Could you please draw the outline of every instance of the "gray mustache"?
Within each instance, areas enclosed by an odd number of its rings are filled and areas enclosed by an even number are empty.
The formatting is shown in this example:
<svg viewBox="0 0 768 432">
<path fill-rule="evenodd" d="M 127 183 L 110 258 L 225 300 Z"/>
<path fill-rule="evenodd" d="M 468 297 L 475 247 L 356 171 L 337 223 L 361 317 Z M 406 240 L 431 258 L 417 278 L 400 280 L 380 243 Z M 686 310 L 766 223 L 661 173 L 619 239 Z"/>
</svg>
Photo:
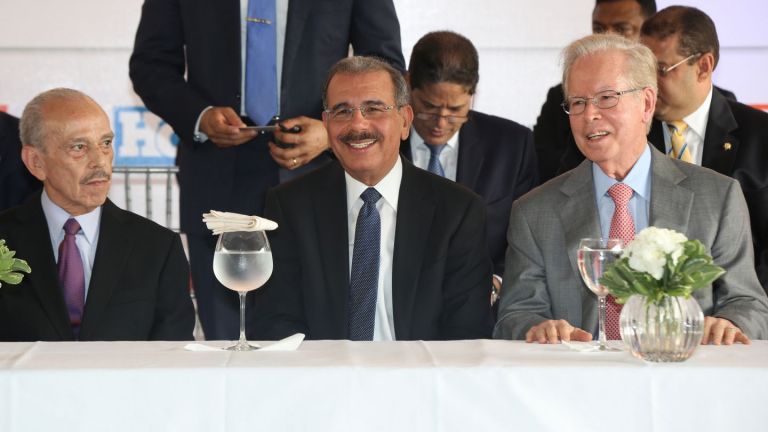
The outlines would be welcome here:
<svg viewBox="0 0 768 432">
<path fill-rule="evenodd" d="M 103 170 L 97 170 L 90 173 L 81 180 L 81 184 L 85 184 L 93 180 L 107 180 L 107 181 L 111 179 L 111 175 Z"/>
<path fill-rule="evenodd" d="M 338 139 L 343 142 L 347 142 L 357 140 L 366 140 L 371 139 L 378 140 L 382 140 L 382 135 L 379 133 L 366 131 L 364 132 L 350 132 L 340 136 Z"/>
</svg>

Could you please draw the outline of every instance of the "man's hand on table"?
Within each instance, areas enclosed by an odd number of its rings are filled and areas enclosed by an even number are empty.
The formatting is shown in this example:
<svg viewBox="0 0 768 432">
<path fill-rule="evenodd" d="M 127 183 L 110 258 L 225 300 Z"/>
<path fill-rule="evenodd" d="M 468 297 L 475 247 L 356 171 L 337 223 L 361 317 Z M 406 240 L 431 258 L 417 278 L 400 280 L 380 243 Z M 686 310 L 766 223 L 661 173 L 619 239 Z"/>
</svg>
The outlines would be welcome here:
<svg viewBox="0 0 768 432">
<path fill-rule="evenodd" d="M 730 321 L 726 319 L 707 316 L 704 322 L 704 333 L 701 344 L 727 345 L 731 345 L 738 342 L 745 344 L 751 344 L 750 339 L 734 324 Z"/>
<path fill-rule="evenodd" d="M 587 342 L 592 340 L 592 335 L 584 330 L 573 326 L 565 320 L 546 320 L 537 325 L 533 326 L 526 334 L 526 342 L 529 343 L 533 342 L 555 344 L 560 342 L 560 340 L 567 341 L 572 341 Z"/>
</svg>

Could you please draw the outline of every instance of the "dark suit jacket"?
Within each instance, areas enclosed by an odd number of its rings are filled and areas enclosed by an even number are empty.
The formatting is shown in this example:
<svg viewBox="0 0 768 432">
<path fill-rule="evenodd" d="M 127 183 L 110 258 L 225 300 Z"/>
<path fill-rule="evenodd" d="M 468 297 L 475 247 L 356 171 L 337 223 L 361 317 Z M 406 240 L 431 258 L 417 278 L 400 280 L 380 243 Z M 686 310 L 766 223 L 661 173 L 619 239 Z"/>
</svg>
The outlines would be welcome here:
<svg viewBox="0 0 768 432">
<path fill-rule="evenodd" d="M 181 138 L 177 162 L 180 168 L 181 229 L 186 232 L 207 233 L 200 214 L 211 209 L 226 210 L 249 214 L 261 214 L 266 190 L 278 182 L 278 167 L 269 156 L 266 137 L 230 149 L 219 149 L 211 142 L 195 143 L 192 136 L 198 116 L 206 106 L 229 106 L 239 113 L 241 104 L 240 4 L 238 0 L 194 1 L 170 0 L 145 0 L 130 65 L 130 74 L 135 90 L 149 109 L 169 123 Z M 288 12 L 281 81 L 281 117 L 287 118 L 303 115 L 319 118 L 322 110 L 321 97 L 323 83 L 330 65 L 347 56 L 350 43 L 357 55 L 376 55 L 390 61 L 399 69 L 404 69 L 398 22 L 392 0 L 290 0 Z"/>
<path fill-rule="evenodd" d="M 485 211 L 480 197 L 463 187 L 413 166 L 404 160 L 398 203 L 393 263 L 392 290 L 395 337 L 399 340 L 418 340 L 486 338 L 490 336 L 489 288 L 491 277 L 491 265 L 485 242 Z M 274 272 L 267 285 L 255 295 L 255 338 L 276 339 L 301 331 L 311 339 L 348 339 L 349 248 L 345 172 L 337 161 L 333 161 L 306 176 L 273 189 L 268 196 L 265 215 L 278 223 L 280 228 L 269 233 L 275 264 Z"/>
<path fill-rule="evenodd" d="M 465 186 L 481 196 L 487 206 L 488 220 L 488 240 L 489 252 L 494 265 L 494 273 L 500 275 L 504 273 L 504 257 L 507 245 L 506 234 L 511 206 L 514 200 L 523 195 L 538 184 L 538 173 L 534 148 L 530 129 L 512 121 L 470 110 L 468 121 L 459 130 L 459 150 L 456 182 Z M 410 140 L 405 140 L 401 146 L 401 154 L 408 159 L 412 159 Z"/>
<path fill-rule="evenodd" d="M 19 136 L 19 119 L 0 111 L 0 211 L 22 203 L 31 193 L 41 188 L 41 183 L 31 175 L 23 163 L 21 157 L 21 142 Z"/>
<path fill-rule="evenodd" d="M 702 166 L 706 167 L 735 179 L 739 182 L 744 193 L 750 215 L 752 229 L 756 268 L 761 284 L 768 294 L 768 114 L 727 98 L 715 88 L 713 92 L 703 147 Z M 661 151 L 665 151 L 662 122 L 654 120 L 648 139 Z M 730 143 L 730 149 L 725 148 L 726 143 Z"/>
<path fill-rule="evenodd" d="M 178 235 L 146 219 L 120 209 L 108 200 L 102 208 L 98 245 L 80 331 L 80 340 L 191 340 L 194 324 L 194 312 L 188 289 L 188 267 Z M 27 260 L 32 270 L 19 285 L 4 285 L 0 290 L 0 341 L 63 341 L 74 340 L 58 276 L 46 220 L 38 193 L 23 205 L 0 214 L 0 238 L 5 238 L 9 247 L 17 252 L 15 257 Z"/>
<path fill-rule="evenodd" d="M 549 89 L 546 100 L 542 107 L 536 124 L 533 129 L 534 139 L 539 166 L 539 176 L 542 183 L 579 165 L 585 158 L 578 149 L 571 131 L 568 115 L 563 111 L 561 104 L 564 100 L 562 83 Z M 715 90 L 719 91 L 728 99 L 736 101 L 735 95 L 729 91 L 715 86 Z"/>
</svg>

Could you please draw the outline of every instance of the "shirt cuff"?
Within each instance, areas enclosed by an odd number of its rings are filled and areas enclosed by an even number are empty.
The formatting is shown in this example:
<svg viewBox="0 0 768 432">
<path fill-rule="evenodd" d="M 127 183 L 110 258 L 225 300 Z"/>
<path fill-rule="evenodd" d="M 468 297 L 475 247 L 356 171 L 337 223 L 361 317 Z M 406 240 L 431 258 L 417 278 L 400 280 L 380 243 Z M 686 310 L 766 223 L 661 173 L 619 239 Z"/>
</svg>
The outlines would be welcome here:
<svg viewBox="0 0 768 432">
<path fill-rule="evenodd" d="M 199 130 L 200 123 L 203 115 L 210 109 L 214 106 L 208 106 L 199 115 L 195 124 L 193 136 L 194 141 L 202 143 L 208 140 L 208 135 L 203 132 Z"/>
</svg>

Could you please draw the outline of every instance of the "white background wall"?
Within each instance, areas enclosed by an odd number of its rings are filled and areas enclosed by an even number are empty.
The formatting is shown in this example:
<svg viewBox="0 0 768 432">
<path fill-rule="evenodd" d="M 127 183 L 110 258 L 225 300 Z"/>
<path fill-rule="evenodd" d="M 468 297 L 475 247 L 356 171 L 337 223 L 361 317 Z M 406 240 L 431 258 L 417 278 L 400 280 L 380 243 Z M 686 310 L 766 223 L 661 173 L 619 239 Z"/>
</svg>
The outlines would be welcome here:
<svg viewBox="0 0 768 432">
<path fill-rule="evenodd" d="M 111 117 L 118 134 L 119 157 L 140 156 L 150 161 L 156 156 L 172 157 L 173 149 L 169 142 L 170 130 L 157 118 L 142 111 L 140 99 L 133 93 L 128 74 L 128 62 L 140 13 L 142 0 L 0 0 L 0 108 L 18 116 L 29 99 L 44 89 L 65 86 L 81 89 L 99 101 Z M 560 81 L 559 52 L 568 42 L 590 32 L 593 0 L 475 0 L 395 0 L 401 26 L 404 53 L 407 63 L 412 45 L 427 31 L 449 29 L 463 34 L 474 42 L 480 53 L 480 83 L 475 101 L 478 110 L 510 118 L 530 126 L 534 124 L 548 88 Z M 659 9 L 674 3 L 692 5 L 706 11 L 716 22 L 721 44 L 721 61 L 715 75 L 716 84 L 733 91 L 743 103 L 768 105 L 768 81 L 764 78 L 768 65 L 768 27 L 764 24 L 768 11 L 768 3 L 763 0 L 723 0 L 674 1 L 658 0 Z M 113 193 L 118 203 L 122 193 L 116 189 Z"/>
</svg>

